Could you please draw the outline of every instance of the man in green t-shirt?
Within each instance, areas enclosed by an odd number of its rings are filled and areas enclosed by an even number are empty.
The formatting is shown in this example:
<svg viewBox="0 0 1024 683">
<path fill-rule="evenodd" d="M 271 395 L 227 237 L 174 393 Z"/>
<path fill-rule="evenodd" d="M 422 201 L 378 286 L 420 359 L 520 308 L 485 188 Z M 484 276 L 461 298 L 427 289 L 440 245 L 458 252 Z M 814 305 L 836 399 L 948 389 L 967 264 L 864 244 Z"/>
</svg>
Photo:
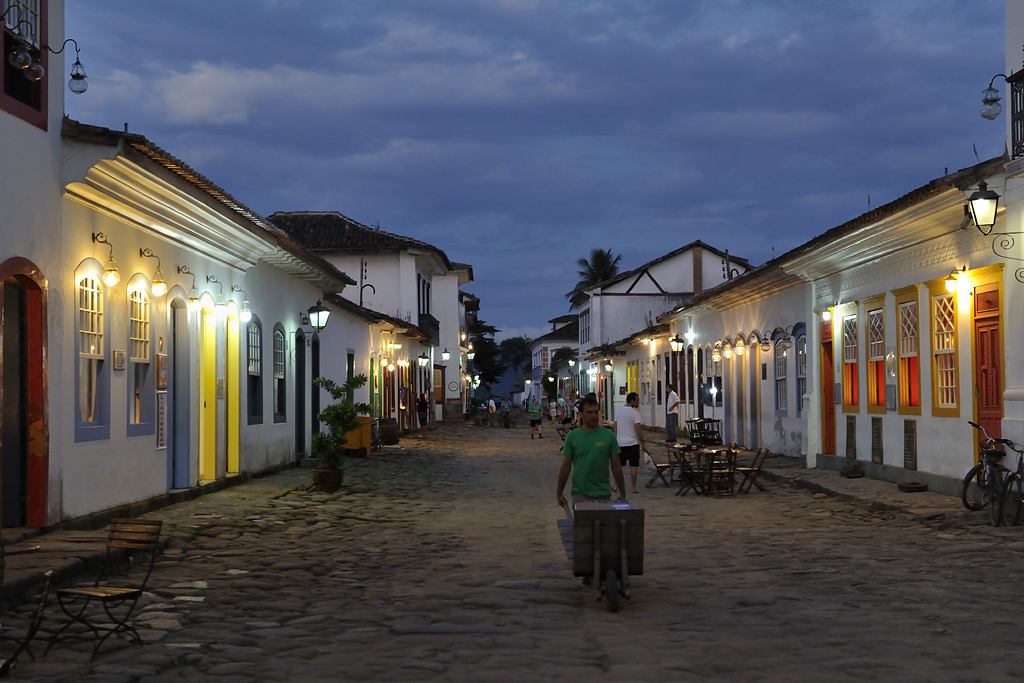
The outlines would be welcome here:
<svg viewBox="0 0 1024 683">
<path fill-rule="evenodd" d="M 567 502 L 562 492 L 572 472 L 571 494 L 574 503 L 587 500 L 611 500 L 611 491 L 608 476 L 609 466 L 615 480 L 621 499 L 625 500 L 625 488 L 621 462 L 617 456 L 620 451 L 615 435 L 610 429 L 600 426 L 600 410 L 596 399 L 588 397 L 581 400 L 580 411 L 581 427 L 567 433 L 562 451 L 564 456 L 558 476 L 557 500 L 561 507 Z"/>
<path fill-rule="evenodd" d="M 542 415 L 543 413 L 540 399 L 535 397 L 529 407 L 528 412 L 531 428 L 531 440 L 536 433 L 540 438 L 543 438 L 542 429 Z"/>
</svg>

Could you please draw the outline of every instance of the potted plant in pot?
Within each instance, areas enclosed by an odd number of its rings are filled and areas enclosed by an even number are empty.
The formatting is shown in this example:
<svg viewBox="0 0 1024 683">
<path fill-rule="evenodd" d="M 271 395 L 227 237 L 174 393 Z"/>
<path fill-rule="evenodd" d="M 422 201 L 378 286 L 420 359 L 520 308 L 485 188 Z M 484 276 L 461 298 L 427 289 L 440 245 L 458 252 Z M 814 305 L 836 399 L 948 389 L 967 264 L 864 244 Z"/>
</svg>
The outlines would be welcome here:
<svg viewBox="0 0 1024 683">
<path fill-rule="evenodd" d="M 348 434 L 360 426 L 359 416 L 370 413 L 370 405 L 354 401 L 351 397 L 354 391 L 364 385 L 368 381 L 366 375 L 355 375 L 340 385 L 329 379 L 321 377 L 314 379 L 314 384 L 328 392 L 335 401 L 323 408 L 317 416 L 324 430 L 312 436 L 312 455 L 319 460 L 319 467 L 313 469 L 313 481 L 321 491 L 332 493 L 339 489 L 343 480 L 343 465 L 346 454 L 346 443 Z"/>
</svg>

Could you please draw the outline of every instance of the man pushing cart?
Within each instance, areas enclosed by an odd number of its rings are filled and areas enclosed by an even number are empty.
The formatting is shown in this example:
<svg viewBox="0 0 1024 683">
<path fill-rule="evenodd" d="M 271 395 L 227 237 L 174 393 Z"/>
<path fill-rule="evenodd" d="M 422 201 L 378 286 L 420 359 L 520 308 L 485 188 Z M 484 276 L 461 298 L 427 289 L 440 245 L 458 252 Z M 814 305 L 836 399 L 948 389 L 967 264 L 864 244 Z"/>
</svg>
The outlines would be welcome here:
<svg viewBox="0 0 1024 683">
<path fill-rule="evenodd" d="M 593 583 L 597 599 L 607 595 L 609 611 L 617 611 L 619 595 L 629 598 L 628 574 L 642 574 L 643 511 L 635 509 L 626 500 L 623 472 L 619 456 L 620 450 L 614 432 L 600 425 L 600 411 L 596 399 L 588 397 L 582 400 L 580 406 L 581 427 L 567 434 L 562 450 L 564 457 L 558 474 L 557 501 L 571 518 L 572 512 L 563 493 L 571 473 L 572 479 L 571 495 L 576 513 L 576 519 L 560 520 L 559 525 L 575 576 L 584 576 L 584 583 Z M 608 477 L 609 467 L 619 493 L 619 502 L 612 503 L 612 489 Z"/>
</svg>

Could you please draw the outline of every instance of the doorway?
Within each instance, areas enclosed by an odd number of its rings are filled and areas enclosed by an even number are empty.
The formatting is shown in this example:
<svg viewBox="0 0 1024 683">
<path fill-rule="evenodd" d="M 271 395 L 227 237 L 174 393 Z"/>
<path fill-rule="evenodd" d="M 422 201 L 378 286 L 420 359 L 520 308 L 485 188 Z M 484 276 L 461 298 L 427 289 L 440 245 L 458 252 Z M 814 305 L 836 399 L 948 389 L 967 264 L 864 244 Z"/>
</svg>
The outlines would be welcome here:
<svg viewBox="0 0 1024 683">
<path fill-rule="evenodd" d="M 976 400 L 977 421 L 994 438 L 1001 438 L 1001 422 L 1003 417 L 1002 358 L 999 295 L 998 284 L 992 283 L 975 287 L 973 300 L 974 306 L 974 313 Z"/>
<path fill-rule="evenodd" d="M 0 278 L 2 293 L 0 297 L 0 333 L 2 409 L 0 413 L 0 452 L 1 458 L 0 507 L 3 527 L 41 527 L 47 525 L 48 431 L 46 410 L 45 361 L 47 356 L 46 313 L 46 281 L 36 266 L 26 259 L 15 257 L 0 264 Z"/>
<path fill-rule="evenodd" d="M 822 367 L 820 379 L 820 392 L 822 423 L 822 454 L 836 454 L 836 438 L 835 427 L 836 417 L 834 379 L 834 363 L 832 329 L 832 322 L 823 322 L 821 326 L 821 349 Z"/>
<path fill-rule="evenodd" d="M 169 312 L 170 334 L 168 381 L 169 396 L 168 435 L 169 476 L 171 488 L 188 488 L 192 483 L 190 472 L 190 406 L 188 310 L 185 301 L 176 297 L 171 303 Z"/>
<path fill-rule="evenodd" d="M 301 329 L 296 332 L 295 343 L 295 367 L 294 371 L 295 383 L 295 456 L 297 464 L 306 455 L 305 441 L 305 427 L 307 418 L 306 411 L 306 364 L 305 360 L 306 350 L 306 337 Z"/>
</svg>

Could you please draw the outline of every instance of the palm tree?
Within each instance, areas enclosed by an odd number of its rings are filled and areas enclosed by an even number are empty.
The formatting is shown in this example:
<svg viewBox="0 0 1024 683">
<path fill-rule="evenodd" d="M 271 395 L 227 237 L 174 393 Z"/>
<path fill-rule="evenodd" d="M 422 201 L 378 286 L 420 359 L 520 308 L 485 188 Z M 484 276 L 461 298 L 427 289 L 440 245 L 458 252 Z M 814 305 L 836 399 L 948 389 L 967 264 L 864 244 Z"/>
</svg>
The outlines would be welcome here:
<svg viewBox="0 0 1024 683">
<path fill-rule="evenodd" d="M 586 288 L 612 278 L 618 274 L 619 270 L 618 264 L 622 256 L 613 255 L 610 249 L 595 249 L 590 252 L 590 259 L 582 258 L 578 259 L 577 264 L 580 269 L 577 273 L 581 278 L 571 293 L 567 294 L 567 298 L 571 300 L 576 293 Z"/>
</svg>

